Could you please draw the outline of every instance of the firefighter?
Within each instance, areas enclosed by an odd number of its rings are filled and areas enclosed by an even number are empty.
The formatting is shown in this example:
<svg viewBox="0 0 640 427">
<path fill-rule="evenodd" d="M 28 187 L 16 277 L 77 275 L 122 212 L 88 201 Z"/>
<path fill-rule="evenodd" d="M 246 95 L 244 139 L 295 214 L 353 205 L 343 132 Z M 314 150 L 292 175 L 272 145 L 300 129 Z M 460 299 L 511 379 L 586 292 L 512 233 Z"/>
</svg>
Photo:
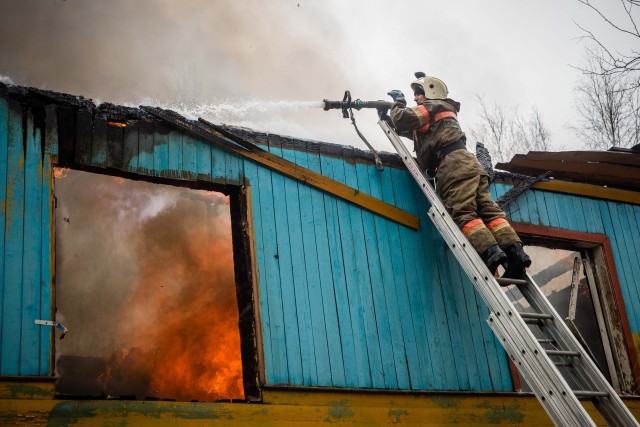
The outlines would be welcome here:
<svg viewBox="0 0 640 427">
<path fill-rule="evenodd" d="M 501 263 L 505 268 L 505 276 L 514 278 L 522 276 L 531 263 L 530 257 L 524 252 L 521 240 L 508 222 L 504 213 L 492 199 L 488 190 L 489 180 L 486 172 L 474 155 L 466 150 L 466 137 L 457 120 L 460 103 L 448 98 L 448 88 L 442 80 L 418 72 L 411 86 L 417 106 L 409 108 L 401 90 L 393 90 L 388 93 L 394 101 L 390 111 L 390 121 L 399 134 L 413 139 L 418 165 L 435 179 L 437 192 L 447 210 L 493 274 Z"/>
</svg>

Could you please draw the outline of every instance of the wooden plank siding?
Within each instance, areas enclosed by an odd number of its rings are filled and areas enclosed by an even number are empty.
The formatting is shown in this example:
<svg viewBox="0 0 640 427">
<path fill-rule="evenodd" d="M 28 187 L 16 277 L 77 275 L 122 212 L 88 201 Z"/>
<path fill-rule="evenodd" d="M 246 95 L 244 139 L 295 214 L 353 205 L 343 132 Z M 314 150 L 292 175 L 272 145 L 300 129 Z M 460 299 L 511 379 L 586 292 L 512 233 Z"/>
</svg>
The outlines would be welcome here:
<svg viewBox="0 0 640 427">
<path fill-rule="evenodd" d="M 12 100 L 0 97 L 0 233 L 2 237 L 0 245 L 0 336 L 0 375 L 38 376 L 51 374 L 51 330 L 34 324 L 35 319 L 49 319 L 51 315 L 51 224 L 52 195 L 51 190 L 51 145 L 56 143 L 50 138 L 44 138 L 43 122 L 36 123 L 33 111 Z"/>
<path fill-rule="evenodd" d="M 324 426 L 328 425 L 353 426 L 379 426 L 397 424 L 416 426 L 454 426 L 477 427 L 492 425 L 553 427 L 553 423 L 535 397 L 529 393 L 468 393 L 456 392 L 402 393 L 385 391 L 358 393 L 352 391 L 300 388 L 265 388 L 263 395 L 264 405 L 217 402 L 122 401 L 116 400 L 72 400 L 55 398 L 53 382 L 14 381 L 0 381 L 0 421 L 1 425 L 58 426 L 78 425 L 83 426 L 103 425 L 124 427 L 227 426 Z M 640 417 L 640 399 L 624 395 L 622 400 L 636 418 Z M 583 400 L 583 405 L 598 426 L 606 425 L 591 402 Z"/>
<path fill-rule="evenodd" d="M 427 203 L 405 169 L 391 164 L 381 172 L 353 149 L 345 146 L 340 154 L 324 152 L 315 144 L 289 140 L 276 135 L 255 134 L 252 141 L 277 156 L 361 191 L 420 218 L 420 228 L 416 231 L 182 131 L 145 114 L 125 119 L 126 127 L 110 124 L 109 112 L 60 107 L 56 119 L 75 118 L 58 141 L 29 121 L 30 111 L 12 99 L 0 96 L 0 157 L 0 225 L 3 237 L 0 242 L 1 332 L 0 375 L 46 375 L 50 373 L 51 333 L 33 325 L 34 317 L 50 319 L 52 302 L 52 163 L 59 156 L 59 164 L 101 173 L 113 173 L 171 183 L 181 179 L 187 185 L 198 186 L 200 181 L 228 186 L 249 186 L 257 281 L 264 373 L 266 385 L 339 387 L 371 389 L 486 391 L 512 391 L 512 385 L 507 356 L 485 322 L 488 311 L 427 216 Z M 633 243 L 640 241 L 640 207 L 532 189 L 526 192 L 507 209 L 511 220 L 579 231 L 596 231 L 610 236 L 632 332 L 640 332 L 640 288 L 637 284 L 639 254 Z M 491 187 L 496 199 L 510 188 L 496 183 Z"/>
</svg>

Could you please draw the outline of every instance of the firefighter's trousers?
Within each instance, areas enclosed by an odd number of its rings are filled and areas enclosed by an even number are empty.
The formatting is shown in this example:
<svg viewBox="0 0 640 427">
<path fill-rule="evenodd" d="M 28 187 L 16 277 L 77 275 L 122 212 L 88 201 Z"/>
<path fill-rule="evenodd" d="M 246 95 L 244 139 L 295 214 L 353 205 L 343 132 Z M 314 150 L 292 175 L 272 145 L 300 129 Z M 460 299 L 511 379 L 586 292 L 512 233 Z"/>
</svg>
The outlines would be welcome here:
<svg viewBox="0 0 640 427">
<path fill-rule="evenodd" d="M 521 241 L 515 231 L 506 219 L 506 215 L 492 199 L 488 189 L 489 181 L 487 175 L 477 175 L 449 182 L 438 180 L 438 191 L 445 207 L 451 215 L 454 221 L 461 229 L 478 253 L 482 255 L 489 247 L 498 244 L 503 250 L 515 243 Z"/>
</svg>

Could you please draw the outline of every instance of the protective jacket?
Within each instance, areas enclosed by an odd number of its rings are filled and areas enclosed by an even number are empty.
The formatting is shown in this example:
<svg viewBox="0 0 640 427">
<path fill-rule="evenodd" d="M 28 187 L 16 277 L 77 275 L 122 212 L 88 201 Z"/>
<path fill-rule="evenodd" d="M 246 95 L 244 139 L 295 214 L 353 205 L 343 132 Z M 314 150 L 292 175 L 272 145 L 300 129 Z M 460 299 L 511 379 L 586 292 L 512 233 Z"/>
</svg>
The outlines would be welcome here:
<svg viewBox="0 0 640 427">
<path fill-rule="evenodd" d="M 451 99 L 435 100 L 428 99 L 414 107 L 406 107 L 406 100 L 395 101 L 390 112 L 390 118 L 396 130 L 403 136 L 412 137 L 417 158 L 418 165 L 439 179 L 444 178 L 447 182 L 486 173 L 475 157 L 465 149 L 459 149 L 443 155 L 453 144 L 463 148 L 466 143 L 466 137 L 460 126 L 456 117 L 461 104 Z"/>
<path fill-rule="evenodd" d="M 480 255 L 496 244 L 505 249 L 521 241 L 506 219 L 504 212 L 492 201 L 488 188 L 489 182 L 487 173 L 474 155 L 465 149 L 466 138 L 458 123 L 456 115 L 460 108 L 460 104 L 450 99 L 436 100 L 428 99 L 414 107 L 406 107 L 406 100 L 395 101 L 389 113 L 392 123 L 400 135 L 413 137 L 418 166 L 436 178 L 438 192 L 446 209 Z"/>
</svg>

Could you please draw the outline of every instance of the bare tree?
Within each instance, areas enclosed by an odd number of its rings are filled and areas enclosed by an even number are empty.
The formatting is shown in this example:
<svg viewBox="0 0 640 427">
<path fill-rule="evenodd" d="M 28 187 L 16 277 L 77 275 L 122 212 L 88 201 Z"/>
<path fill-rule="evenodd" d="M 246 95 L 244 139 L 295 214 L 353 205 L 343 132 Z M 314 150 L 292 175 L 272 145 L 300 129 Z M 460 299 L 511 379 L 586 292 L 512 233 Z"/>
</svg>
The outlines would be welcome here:
<svg viewBox="0 0 640 427">
<path fill-rule="evenodd" d="M 517 153 L 522 153 L 530 151 L 547 151 L 550 147 L 551 135 L 543 120 L 542 115 L 536 107 L 532 107 L 530 113 L 526 116 L 522 115 L 518 107 L 511 108 L 494 102 L 492 105 L 488 105 L 483 96 L 477 95 L 476 99 L 480 106 L 480 122 L 476 127 L 472 128 L 470 133 L 472 137 L 484 143 L 495 161 L 499 162 L 508 161 Z"/>
<path fill-rule="evenodd" d="M 606 42 L 593 31 L 582 26 L 578 23 L 578 27 L 585 33 L 584 38 L 589 41 L 586 49 L 589 56 L 597 58 L 599 67 L 595 69 L 587 67 L 577 67 L 586 74 L 609 75 L 625 75 L 625 89 L 640 88 L 640 51 L 635 48 L 630 48 L 626 52 L 620 51 L 618 46 L 612 46 Z M 624 11 L 623 18 L 617 19 L 612 18 L 612 14 L 603 12 L 602 8 L 595 5 L 592 0 L 576 0 L 600 16 L 605 23 L 619 34 L 626 36 L 636 44 L 640 42 L 640 33 L 638 26 L 640 19 L 640 0 L 619 0 L 621 6 Z"/>
<path fill-rule="evenodd" d="M 640 107 L 640 50 L 633 48 L 624 51 L 603 41 L 601 36 L 602 28 L 598 34 L 577 24 L 584 33 L 584 37 L 588 42 L 586 46 L 586 60 L 583 66 L 574 67 L 582 71 L 582 77 L 578 82 L 575 89 L 575 103 L 579 118 L 577 123 L 570 128 L 592 149 L 608 149 L 613 146 L 629 147 L 637 144 L 639 139 Z M 638 28 L 640 0 L 618 0 L 623 12 L 622 18 L 614 19 L 610 8 L 607 13 L 592 0 L 576 0 L 600 16 L 608 29 L 627 37 L 637 45 L 640 41 L 640 32 Z"/>
<path fill-rule="evenodd" d="M 606 150 L 613 146 L 629 147 L 638 143 L 639 136 L 640 110 L 640 91 L 633 86 L 632 77 L 627 74 L 613 73 L 607 72 L 608 63 L 599 55 L 594 55 L 592 51 L 587 51 L 587 61 L 585 67 L 593 72 L 584 73 L 575 88 L 575 103 L 579 118 L 577 123 L 571 127 L 578 136 L 592 149 Z"/>
<path fill-rule="evenodd" d="M 476 99 L 481 106 L 480 117 L 481 121 L 478 129 L 471 129 L 471 135 L 475 138 L 482 141 L 488 148 L 494 161 L 503 161 L 509 157 L 510 151 L 507 142 L 508 123 L 507 122 L 507 114 L 504 107 L 496 103 L 491 106 L 488 106 L 483 96 L 476 95 Z"/>
<path fill-rule="evenodd" d="M 632 130 L 632 138 L 630 138 L 628 146 L 637 146 L 640 142 L 640 90 L 636 90 L 631 93 L 630 99 L 630 118 L 629 122 Z"/>
<path fill-rule="evenodd" d="M 542 116 L 536 106 L 532 107 L 528 117 L 524 117 L 516 110 L 512 121 L 510 125 L 510 137 L 515 143 L 516 148 L 521 151 L 546 151 L 550 149 L 551 133 L 544 123 Z"/>
</svg>

